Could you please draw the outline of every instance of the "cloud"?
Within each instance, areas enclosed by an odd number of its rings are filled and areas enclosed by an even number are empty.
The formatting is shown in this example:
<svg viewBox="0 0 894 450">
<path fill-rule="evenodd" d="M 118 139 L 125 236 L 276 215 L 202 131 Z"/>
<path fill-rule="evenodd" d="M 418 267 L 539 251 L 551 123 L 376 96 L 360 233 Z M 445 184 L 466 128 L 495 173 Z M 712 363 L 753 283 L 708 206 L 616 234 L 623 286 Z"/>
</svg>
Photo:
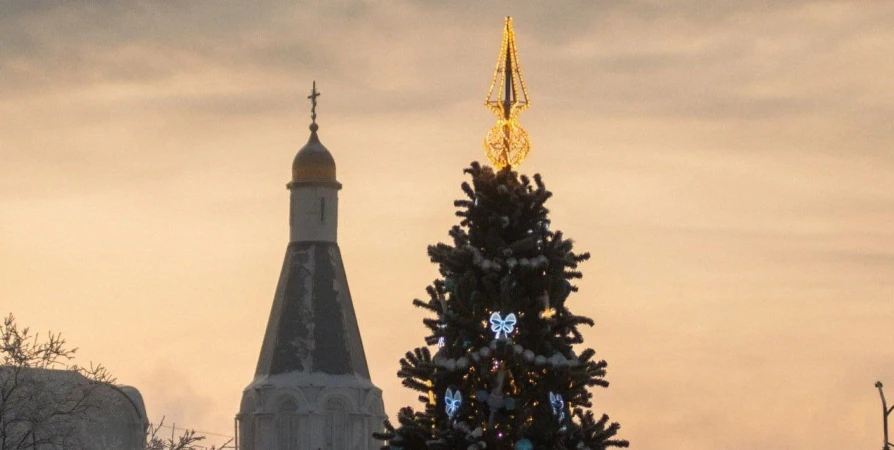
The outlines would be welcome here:
<svg viewBox="0 0 894 450">
<path fill-rule="evenodd" d="M 395 0 L 276 2 L 0 1 L 0 246 L 5 252 L 0 265 L 12 311 L 34 311 L 75 328 L 109 356 L 103 360 L 144 392 L 152 414 L 162 413 L 199 429 L 226 430 L 254 366 L 285 240 L 287 220 L 286 182 L 293 153 L 307 140 L 307 91 L 314 78 L 324 93 L 318 110 L 322 138 L 337 160 L 342 181 L 340 239 L 375 381 L 384 388 L 389 412 L 416 398 L 392 377 L 404 349 L 393 342 L 420 342 L 420 324 L 374 329 L 383 317 L 412 317 L 410 301 L 436 273 L 425 257 L 425 245 L 447 237 L 463 163 L 481 158 L 481 140 L 493 117 L 481 106 L 497 54 L 503 17 L 512 13 L 533 107 L 520 118 L 535 143 L 524 171 L 540 171 L 553 192 L 553 223 L 592 253 L 575 307 L 599 323 L 586 337 L 609 360 L 612 388 L 597 393 L 598 404 L 624 424 L 624 435 L 643 448 L 835 448 L 875 439 L 862 408 L 876 412 L 871 382 L 891 376 L 892 260 L 894 104 L 893 7 L 883 2 L 644 1 L 448 2 Z M 106 343 L 111 324 L 98 323 L 96 309 L 125 316 L 128 345 Z M 170 345 L 185 345 L 194 358 L 168 362 L 165 348 L 145 347 L 161 333 Z M 229 364 L 207 376 L 216 359 Z M 143 375 L 144 359 L 160 362 Z"/>
</svg>

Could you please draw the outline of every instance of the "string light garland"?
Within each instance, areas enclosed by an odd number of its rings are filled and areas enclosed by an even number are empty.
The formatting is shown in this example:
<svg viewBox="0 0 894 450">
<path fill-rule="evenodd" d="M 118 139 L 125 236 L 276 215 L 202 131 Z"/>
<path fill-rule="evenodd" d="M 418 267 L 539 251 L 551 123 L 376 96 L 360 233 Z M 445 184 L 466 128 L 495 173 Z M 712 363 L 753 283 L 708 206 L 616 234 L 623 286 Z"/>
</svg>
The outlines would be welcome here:
<svg viewBox="0 0 894 450">
<path fill-rule="evenodd" d="M 530 152 L 531 144 L 527 133 L 518 122 L 518 116 L 530 106 L 528 94 L 519 63 L 511 17 L 506 17 L 501 47 L 491 84 L 484 104 L 497 115 L 497 123 L 489 131 L 484 140 L 484 147 L 486 155 L 495 168 L 499 169 L 508 166 L 519 166 Z"/>
<path fill-rule="evenodd" d="M 431 380 L 427 380 L 425 385 L 429 388 L 428 393 L 429 404 L 434 405 L 436 404 L 436 399 L 435 394 L 433 388 L 434 384 Z"/>
</svg>

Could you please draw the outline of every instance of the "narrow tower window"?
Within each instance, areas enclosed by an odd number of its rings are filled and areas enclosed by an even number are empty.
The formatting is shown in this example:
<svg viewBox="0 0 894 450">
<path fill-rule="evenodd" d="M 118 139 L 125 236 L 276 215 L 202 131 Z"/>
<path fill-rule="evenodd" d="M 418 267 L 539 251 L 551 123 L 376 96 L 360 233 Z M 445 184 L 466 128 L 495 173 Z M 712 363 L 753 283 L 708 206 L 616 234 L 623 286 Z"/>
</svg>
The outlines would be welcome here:
<svg viewBox="0 0 894 450">
<path fill-rule="evenodd" d="M 323 223 L 325 219 L 325 198 L 321 196 L 320 201 L 320 222 Z"/>
</svg>

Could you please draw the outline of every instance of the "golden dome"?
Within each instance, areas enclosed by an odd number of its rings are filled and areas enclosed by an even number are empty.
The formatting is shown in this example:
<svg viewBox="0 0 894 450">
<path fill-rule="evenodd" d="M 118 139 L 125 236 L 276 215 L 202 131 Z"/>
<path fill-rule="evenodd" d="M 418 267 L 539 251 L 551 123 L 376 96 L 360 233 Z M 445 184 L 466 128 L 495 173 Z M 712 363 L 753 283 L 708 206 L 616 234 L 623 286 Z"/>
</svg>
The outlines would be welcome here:
<svg viewBox="0 0 894 450">
<path fill-rule="evenodd" d="M 318 127 L 315 123 L 310 126 L 311 131 L 311 135 L 307 143 L 297 154 L 293 162 L 292 171 L 292 183 L 309 183 L 313 182 L 332 183 L 337 183 L 336 178 L 336 166 L 333 157 L 319 139 L 316 132 Z"/>
</svg>

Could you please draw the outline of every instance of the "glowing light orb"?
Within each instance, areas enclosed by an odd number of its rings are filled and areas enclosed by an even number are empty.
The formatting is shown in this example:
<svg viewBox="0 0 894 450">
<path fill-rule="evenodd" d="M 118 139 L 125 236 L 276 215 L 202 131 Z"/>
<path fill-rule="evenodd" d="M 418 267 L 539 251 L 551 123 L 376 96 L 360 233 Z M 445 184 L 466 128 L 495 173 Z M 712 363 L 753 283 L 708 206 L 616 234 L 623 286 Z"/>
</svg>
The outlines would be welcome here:
<svg viewBox="0 0 894 450">
<path fill-rule="evenodd" d="M 513 119 L 507 120 L 498 120 L 496 125 L 489 130 L 484 140 L 484 147 L 487 158 L 496 169 L 500 169 L 506 166 L 517 166 L 523 162 L 528 154 L 531 147 L 530 140 L 526 131 Z"/>
</svg>

